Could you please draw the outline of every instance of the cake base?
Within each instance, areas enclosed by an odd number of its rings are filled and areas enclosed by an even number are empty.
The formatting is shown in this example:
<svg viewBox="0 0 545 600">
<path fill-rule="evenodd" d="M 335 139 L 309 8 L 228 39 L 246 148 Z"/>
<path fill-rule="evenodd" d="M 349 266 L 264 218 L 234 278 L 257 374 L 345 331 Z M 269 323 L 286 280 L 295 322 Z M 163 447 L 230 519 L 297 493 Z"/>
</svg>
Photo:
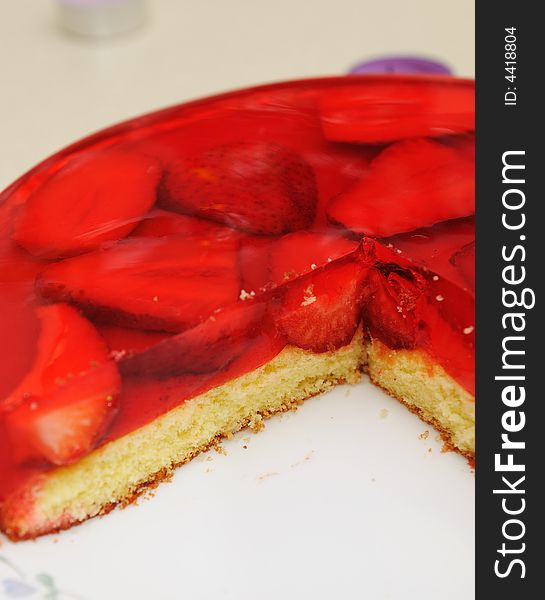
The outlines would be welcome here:
<svg viewBox="0 0 545 600">
<path fill-rule="evenodd" d="M 358 382 L 366 359 L 366 343 L 359 330 L 351 343 L 335 351 L 317 354 L 288 346 L 271 361 L 254 371 L 187 401 L 143 427 L 103 446 L 72 465 L 61 467 L 37 477 L 15 493 L 0 507 L 0 528 L 12 540 L 23 540 L 58 531 L 113 509 L 116 505 L 129 502 L 148 488 L 169 477 L 173 469 L 214 445 L 222 438 L 227 437 L 245 427 L 258 427 L 264 418 L 294 408 L 305 399 L 318 394 L 337 384 Z"/>
<path fill-rule="evenodd" d="M 472 462 L 475 454 L 475 398 L 451 377 L 422 350 L 392 350 L 374 338 L 367 344 L 368 359 L 367 368 L 371 381 L 404 404 L 424 421 L 435 427 L 440 433 L 448 448 L 458 451 Z"/>
</svg>

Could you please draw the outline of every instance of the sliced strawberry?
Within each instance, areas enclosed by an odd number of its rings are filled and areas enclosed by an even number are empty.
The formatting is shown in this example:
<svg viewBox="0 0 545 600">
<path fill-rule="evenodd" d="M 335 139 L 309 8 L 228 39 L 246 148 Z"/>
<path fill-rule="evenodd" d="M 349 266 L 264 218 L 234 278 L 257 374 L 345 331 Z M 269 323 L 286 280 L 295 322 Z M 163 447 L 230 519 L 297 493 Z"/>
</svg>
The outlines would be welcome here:
<svg viewBox="0 0 545 600">
<path fill-rule="evenodd" d="M 21 403 L 24 398 L 33 396 L 38 397 L 48 395 L 57 390 L 59 385 L 65 385 L 69 378 L 88 371 L 107 361 L 108 350 L 103 340 L 92 325 L 71 306 L 64 304 L 56 304 L 47 306 L 41 306 L 34 309 L 38 324 L 38 331 L 34 363 L 18 386 L 0 404 L 1 409 L 9 409 Z"/>
<path fill-rule="evenodd" d="M 419 333 L 419 324 L 416 318 L 414 310 L 422 292 L 420 277 L 416 282 L 411 276 L 404 272 L 391 272 L 387 274 L 381 273 L 377 268 L 369 271 L 368 285 L 371 291 L 363 309 L 363 321 L 369 330 L 372 336 L 377 338 L 391 348 L 396 349 L 404 348 L 409 349 L 415 346 Z"/>
<path fill-rule="evenodd" d="M 338 348 L 350 342 L 359 324 L 361 308 L 366 291 L 363 283 L 367 270 L 366 266 L 358 262 L 349 262 L 324 269 L 315 275 L 290 284 L 276 313 L 276 322 L 278 330 L 288 342 L 302 348 L 318 352 L 323 352 Z"/>
<path fill-rule="evenodd" d="M 332 201 L 328 208 L 328 215 L 331 220 L 357 232 L 378 237 L 385 237 L 433 225 L 438 222 L 474 214 L 475 207 L 474 192 L 474 164 L 467 153 L 438 142 L 424 139 L 415 139 L 396 143 L 387 148 L 372 162 L 370 172 L 354 187 Z"/>
<path fill-rule="evenodd" d="M 183 213 L 213 220 L 247 232 L 266 235 L 276 235 L 304 228 L 311 224 L 314 218 L 317 200 L 316 184 L 313 170 L 303 159 L 293 152 L 280 146 L 264 143 L 245 143 L 241 143 L 215 147 L 178 160 L 169 165 L 162 187 L 162 202 L 170 208 Z"/>
<path fill-rule="evenodd" d="M 218 239 L 233 238 L 240 235 L 238 232 L 228 227 L 223 226 L 213 221 L 193 217 L 159 209 L 155 209 L 143 218 L 139 224 L 132 233 L 132 237 L 162 237 L 176 235 L 201 236 L 211 240 Z"/>
<path fill-rule="evenodd" d="M 364 85 L 350 86 L 324 91 L 321 103 L 321 116 L 322 126 L 326 139 L 334 141 L 369 143 L 381 143 L 422 136 L 440 136 L 448 134 L 469 132 L 475 130 L 474 113 L 475 94 L 474 84 L 469 82 L 464 85 L 457 81 L 455 85 L 445 82 L 431 82 L 427 80 L 405 80 L 393 77 L 377 81 L 370 80 Z"/>
<path fill-rule="evenodd" d="M 94 327 L 73 308 L 64 304 L 37 307 L 36 312 L 41 325 L 34 364 L 15 390 L 0 404 L 0 409 L 4 414 L 9 435 L 12 439 L 19 460 L 45 459 L 56 465 L 67 464 L 90 451 L 115 414 L 115 400 L 120 388 L 120 380 L 115 364 L 108 360 L 108 349 Z"/>
<path fill-rule="evenodd" d="M 106 429 L 116 413 L 115 398 L 120 388 L 118 371 L 113 363 L 107 363 L 86 376 L 80 376 L 69 382 L 50 395 L 39 398 L 31 396 L 15 409 L 5 416 L 9 434 L 15 447 L 15 453 L 20 462 L 33 458 L 43 458 L 56 465 L 68 464 L 89 453 Z"/>
<path fill-rule="evenodd" d="M 13 236 L 18 243 L 37 256 L 51 258 L 73 255 L 96 248 L 103 242 L 121 239 L 129 233 L 154 203 L 161 170 L 157 159 L 132 151 L 113 149 L 73 158 L 30 196 Z"/>
<path fill-rule="evenodd" d="M 450 261 L 458 271 L 470 287 L 471 291 L 475 289 L 475 241 L 473 241 L 464 246 L 451 256 Z"/>
<path fill-rule="evenodd" d="M 72 302 L 98 320 L 121 326 L 142 329 L 177 332 L 194 325 L 218 308 L 236 301 L 241 293 L 237 261 L 237 244 L 232 240 L 222 240 L 213 244 L 199 237 L 171 236 L 173 237 L 124 240 L 113 247 L 62 261 L 46 268 L 37 279 L 37 289 L 44 298 Z"/>
<path fill-rule="evenodd" d="M 248 300 L 226 308 L 217 312 L 199 325 L 182 333 L 165 340 L 160 343 L 121 359 L 119 366 L 122 374 L 127 377 L 149 377 L 166 378 L 186 373 L 206 373 L 224 368 L 247 349 L 262 330 L 262 324 L 266 311 L 265 303 Z"/>
</svg>

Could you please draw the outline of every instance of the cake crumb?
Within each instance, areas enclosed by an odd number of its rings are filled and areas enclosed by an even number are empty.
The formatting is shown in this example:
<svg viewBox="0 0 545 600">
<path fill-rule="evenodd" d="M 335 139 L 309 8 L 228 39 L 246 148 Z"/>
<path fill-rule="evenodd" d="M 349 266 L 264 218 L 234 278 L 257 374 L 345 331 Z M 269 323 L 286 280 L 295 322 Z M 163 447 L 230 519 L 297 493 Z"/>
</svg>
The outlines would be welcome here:
<svg viewBox="0 0 545 600">
<path fill-rule="evenodd" d="M 316 302 L 317 299 L 313 292 L 314 288 L 314 284 L 310 284 L 304 291 L 304 298 L 302 302 L 301 301 L 301 306 L 306 306 Z"/>
<path fill-rule="evenodd" d="M 314 263 L 313 262 L 310 266 L 312 270 L 315 270 L 317 267 L 318 266 Z"/>
<path fill-rule="evenodd" d="M 388 417 L 389 413 L 389 410 L 385 408 L 384 408 L 379 411 L 379 415 L 380 419 L 384 419 Z"/>
<path fill-rule="evenodd" d="M 219 454 L 226 456 L 228 454 L 226 450 L 221 443 L 217 443 L 213 445 L 214 450 Z"/>
<path fill-rule="evenodd" d="M 240 292 L 239 299 L 242 301 L 253 298 L 254 295 L 255 297 L 255 292 L 253 292 L 247 293 L 243 288 Z"/>
<path fill-rule="evenodd" d="M 419 435 L 419 439 L 425 440 L 428 439 L 429 435 L 429 430 L 426 430 Z"/>
<path fill-rule="evenodd" d="M 431 453 L 432 452 L 432 448 L 430 446 L 428 449 L 428 453 Z"/>
<path fill-rule="evenodd" d="M 290 465 L 291 469 L 292 468 L 296 467 L 310 460 L 314 454 L 314 450 L 312 450 L 306 454 L 305 455 L 302 459 Z"/>
<path fill-rule="evenodd" d="M 253 433 L 257 433 L 263 430 L 265 426 L 261 417 L 261 415 L 257 415 L 255 421 L 251 422 L 248 426 L 253 432 Z"/>
<path fill-rule="evenodd" d="M 248 447 L 245 443 L 242 447 L 243 449 L 247 449 Z"/>
<path fill-rule="evenodd" d="M 126 350 L 113 350 L 110 352 L 110 356 L 115 362 L 119 362 L 127 353 Z"/>
<path fill-rule="evenodd" d="M 438 302 L 442 302 L 444 300 L 444 296 L 440 294 L 435 297 L 435 298 Z"/>
<path fill-rule="evenodd" d="M 433 281 L 437 281 L 439 280 L 439 276 L 437 275 L 435 275 L 432 277 Z"/>
<path fill-rule="evenodd" d="M 263 481 L 268 478 L 279 475 L 281 473 L 277 472 L 268 472 L 263 474 L 258 477 L 258 481 Z"/>
<path fill-rule="evenodd" d="M 472 333 L 474 329 L 474 326 L 468 326 L 463 329 L 463 333 L 467 335 L 468 334 Z"/>
</svg>

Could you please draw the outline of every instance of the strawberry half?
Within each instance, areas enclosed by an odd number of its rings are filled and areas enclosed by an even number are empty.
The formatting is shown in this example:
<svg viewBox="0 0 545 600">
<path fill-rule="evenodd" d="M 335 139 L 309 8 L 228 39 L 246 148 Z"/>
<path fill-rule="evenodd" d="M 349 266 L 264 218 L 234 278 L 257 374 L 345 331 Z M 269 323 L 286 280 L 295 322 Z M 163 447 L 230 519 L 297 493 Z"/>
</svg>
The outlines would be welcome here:
<svg viewBox="0 0 545 600">
<path fill-rule="evenodd" d="M 108 360 L 108 349 L 94 327 L 72 307 L 64 304 L 55 304 L 35 309 L 41 326 L 34 363 L 30 370 L 14 391 L 0 404 L 0 411 L 4 413 L 8 433 L 12 439 L 15 453 L 20 462 L 32 459 L 45 459 L 56 465 L 68 464 L 91 450 L 115 415 L 115 399 L 120 389 L 120 380 L 115 364 Z"/>
<path fill-rule="evenodd" d="M 156 190 L 161 174 L 160 165 L 156 159 L 133 151 L 114 149 L 73 158 L 30 196 L 12 238 L 33 254 L 41 257 L 52 258 L 74 255 L 96 248 L 103 242 L 121 239 L 129 233 L 154 204 L 156 196 Z"/>
<path fill-rule="evenodd" d="M 263 235 L 276 235 L 304 228 L 310 225 L 314 219 L 317 201 L 316 183 L 313 170 L 299 155 L 281 146 L 261 142 L 251 143 L 241 142 L 212 148 L 180 159 L 170 164 L 164 177 L 161 194 L 163 203 L 170 209 L 219 222 L 247 232 Z"/>
<path fill-rule="evenodd" d="M 265 304 L 248 300 L 226 308 L 217 312 L 199 325 L 182 333 L 164 340 L 160 343 L 122 359 L 119 364 L 122 375 L 129 377 L 148 377 L 167 378 L 186 373 L 197 374 L 211 372 L 224 368 L 247 349 L 262 330 L 262 324 L 266 311 Z"/>
<path fill-rule="evenodd" d="M 356 232 L 378 237 L 385 237 L 429 226 L 439 222 L 475 214 L 474 164 L 468 153 L 435 141 L 423 139 L 416 139 L 395 143 L 385 149 L 371 164 L 370 172 L 357 185 L 332 201 L 328 207 L 328 216 L 331 221 L 338 223 Z"/>
<path fill-rule="evenodd" d="M 415 346 L 419 332 L 417 319 L 415 317 L 415 308 L 422 293 L 423 279 L 414 280 L 405 273 L 392 272 L 385 274 L 374 268 L 369 271 L 368 285 L 371 290 L 362 312 L 364 322 L 373 337 L 378 338 L 392 349 L 409 349 Z"/>
<path fill-rule="evenodd" d="M 433 83 L 428 80 L 409 81 L 393 77 L 387 80 L 377 81 L 369 80 L 366 85 L 327 90 L 323 94 L 320 106 L 322 126 L 326 139 L 333 141 L 368 143 L 385 143 L 413 137 L 433 137 L 475 131 L 474 114 L 475 93 L 473 82 L 462 85 L 460 81 L 453 85 L 446 82 Z"/>
<path fill-rule="evenodd" d="M 89 315 L 101 321 L 125 327 L 169 332 L 177 332 L 196 324 L 218 308 L 236 301 L 240 293 L 236 241 L 224 240 L 211 244 L 209 240 L 199 237 L 172 236 L 163 238 L 127 239 L 112 247 L 62 261 L 47 267 L 37 278 L 37 289 L 42 296 L 48 299 L 73 303 L 79 306 Z"/>
<path fill-rule="evenodd" d="M 358 262 L 351 262 L 326 268 L 313 276 L 304 278 L 289 285 L 283 298 L 276 310 L 276 323 L 279 333 L 283 335 L 288 342 L 301 348 L 317 352 L 323 352 L 338 348 L 350 342 L 359 324 L 362 303 L 366 293 L 364 283 L 367 267 Z"/>
</svg>

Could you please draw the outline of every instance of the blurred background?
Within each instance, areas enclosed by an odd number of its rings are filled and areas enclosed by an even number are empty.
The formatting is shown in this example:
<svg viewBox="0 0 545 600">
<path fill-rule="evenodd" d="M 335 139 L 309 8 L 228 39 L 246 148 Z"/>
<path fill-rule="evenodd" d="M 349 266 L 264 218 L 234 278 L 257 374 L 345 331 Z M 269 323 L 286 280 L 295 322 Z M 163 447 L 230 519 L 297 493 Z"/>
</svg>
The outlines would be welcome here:
<svg viewBox="0 0 545 600">
<path fill-rule="evenodd" d="M 474 0 L 375 0 L 146 0 L 147 14 L 141 25 L 123 34 L 98 38 L 70 33 L 62 23 L 60 8 L 63 1 L 77 10 L 92 2 L 107 3 L 113 0 L 2 0 L 0 8 L 0 190 L 34 164 L 60 148 L 94 131 L 128 118 L 189 99 L 244 86 L 287 79 L 344 73 L 357 62 L 377 56 L 407 54 L 435 58 L 447 63 L 456 75 L 474 77 Z"/>
</svg>

